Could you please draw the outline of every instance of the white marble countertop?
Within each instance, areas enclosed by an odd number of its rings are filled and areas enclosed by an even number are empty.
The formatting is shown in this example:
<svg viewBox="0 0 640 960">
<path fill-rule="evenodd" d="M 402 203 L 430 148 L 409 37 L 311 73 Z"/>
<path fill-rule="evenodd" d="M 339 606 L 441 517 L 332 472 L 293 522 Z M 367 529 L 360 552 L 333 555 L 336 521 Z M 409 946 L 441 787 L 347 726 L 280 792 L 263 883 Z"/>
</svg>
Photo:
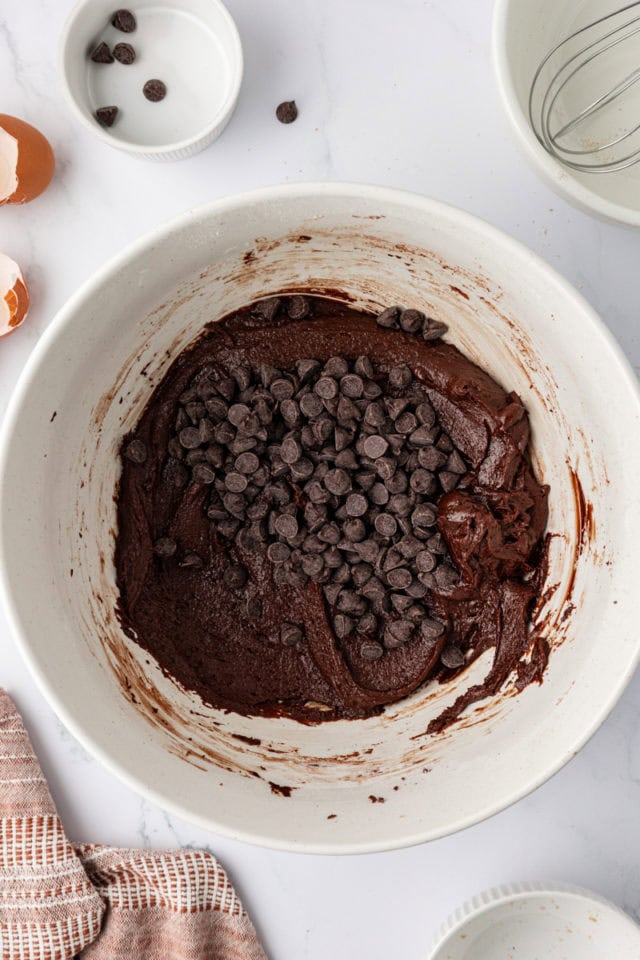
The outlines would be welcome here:
<svg viewBox="0 0 640 960">
<path fill-rule="evenodd" d="M 243 40 L 247 71 L 236 114 L 220 141 L 195 158 L 170 165 L 153 165 L 116 152 L 79 127 L 66 108 L 55 75 L 56 45 L 71 0 L 5 0 L 0 8 L 0 110 L 31 120 L 50 137 L 58 158 L 57 178 L 46 194 L 28 207 L 0 209 L 0 249 L 19 260 L 30 282 L 33 310 L 21 331 L 0 344 L 0 412 L 37 338 L 66 299 L 105 259 L 160 222 L 203 201 L 256 186 L 296 180 L 333 179 L 368 181 L 420 191 L 470 210 L 522 240 L 573 282 L 602 314 L 636 368 L 640 369 L 640 233 L 598 222 L 572 209 L 537 180 L 513 145 L 494 90 L 489 54 L 491 0 L 327 0 L 228 1 Z M 408 850 L 365 857 L 325 858 L 269 852 L 207 834 L 141 800 L 86 754 L 53 715 L 21 662 L 0 612 L 0 683 L 14 696 L 27 721 L 67 829 L 74 839 L 133 845 L 210 847 L 228 868 L 273 960 L 423 959 L 435 928 L 461 900 L 489 885 L 513 880 L 558 879 L 594 888 L 640 918 L 640 676 L 636 676 L 608 721 L 570 765 L 527 799 L 485 823 L 450 838 Z M 276 103 L 295 97 L 301 116 L 290 128 L 279 125 L 272 116 Z"/>
</svg>

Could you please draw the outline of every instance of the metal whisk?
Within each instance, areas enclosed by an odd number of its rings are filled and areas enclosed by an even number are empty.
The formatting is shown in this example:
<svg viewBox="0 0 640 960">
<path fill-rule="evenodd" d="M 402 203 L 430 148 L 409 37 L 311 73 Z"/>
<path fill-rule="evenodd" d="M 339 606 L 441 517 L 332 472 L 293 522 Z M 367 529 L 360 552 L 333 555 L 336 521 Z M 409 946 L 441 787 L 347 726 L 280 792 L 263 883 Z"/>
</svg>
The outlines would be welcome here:
<svg viewBox="0 0 640 960">
<path fill-rule="evenodd" d="M 633 38 L 640 33 L 640 0 L 636 0 L 586 25 L 566 37 L 552 49 L 539 65 L 530 88 L 529 113 L 531 124 L 539 140 L 548 152 L 568 167 L 578 171 L 600 173 L 620 171 L 640 161 L 640 98 L 636 99 L 634 114 L 638 121 L 625 127 L 621 117 L 624 98 L 640 80 L 640 51 L 640 39 L 633 44 Z M 611 87 L 611 68 L 615 68 L 617 78 Z M 606 85 L 598 76 L 599 72 L 610 77 Z M 597 85 L 597 95 L 592 99 L 594 81 Z M 567 101 L 577 104 L 567 111 Z"/>
</svg>

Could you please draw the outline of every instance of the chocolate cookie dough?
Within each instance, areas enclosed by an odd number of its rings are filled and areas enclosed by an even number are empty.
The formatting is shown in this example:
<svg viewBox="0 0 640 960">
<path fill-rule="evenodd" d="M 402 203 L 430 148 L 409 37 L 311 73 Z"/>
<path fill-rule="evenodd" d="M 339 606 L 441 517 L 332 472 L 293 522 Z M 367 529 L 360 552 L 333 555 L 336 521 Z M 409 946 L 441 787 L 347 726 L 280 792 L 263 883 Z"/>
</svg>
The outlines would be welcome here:
<svg viewBox="0 0 640 960">
<path fill-rule="evenodd" d="M 175 361 L 153 395 L 134 433 L 123 440 L 116 555 L 121 621 L 128 634 L 155 656 L 163 669 L 210 704 L 251 714 L 284 714 L 303 720 L 366 716 L 403 697 L 428 680 L 445 680 L 492 647 L 494 662 L 483 684 L 470 688 L 431 728 L 440 730 L 469 704 L 496 692 L 514 670 L 519 686 L 541 679 L 547 656 L 546 644 L 529 636 L 528 623 L 543 565 L 542 541 L 547 521 L 547 490 L 536 481 L 527 454 L 530 428 L 523 404 L 441 338 L 446 327 L 414 309 L 389 308 L 376 318 L 333 299 L 295 296 L 262 300 L 212 325 Z"/>
</svg>

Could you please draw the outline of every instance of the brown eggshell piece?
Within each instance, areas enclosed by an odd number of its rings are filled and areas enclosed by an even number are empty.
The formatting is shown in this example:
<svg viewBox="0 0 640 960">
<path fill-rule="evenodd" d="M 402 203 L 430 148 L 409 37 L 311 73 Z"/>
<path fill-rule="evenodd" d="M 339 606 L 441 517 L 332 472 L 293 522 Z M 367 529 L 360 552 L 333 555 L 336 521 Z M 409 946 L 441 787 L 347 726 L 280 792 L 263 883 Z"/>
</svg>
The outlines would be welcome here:
<svg viewBox="0 0 640 960">
<path fill-rule="evenodd" d="M 8 115 L 0 114 L 0 205 L 7 203 L 19 204 L 31 201 L 44 191 L 52 179 L 55 168 L 55 159 L 53 151 L 48 141 L 39 130 L 24 121 Z"/>
<path fill-rule="evenodd" d="M 0 253 L 0 338 L 8 335 L 15 331 L 27 317 L 30 301 L 28 289 L 21 271 L 17 263 L 4 254 Z"/>
</svg>

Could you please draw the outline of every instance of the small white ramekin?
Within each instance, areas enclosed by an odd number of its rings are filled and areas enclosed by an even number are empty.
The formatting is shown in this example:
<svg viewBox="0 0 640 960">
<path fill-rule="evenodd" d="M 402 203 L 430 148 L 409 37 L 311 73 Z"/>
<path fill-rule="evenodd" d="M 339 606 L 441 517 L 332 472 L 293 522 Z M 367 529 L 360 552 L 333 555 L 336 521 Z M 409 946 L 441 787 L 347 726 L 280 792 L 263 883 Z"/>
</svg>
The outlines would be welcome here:
<svg viewBox="0 0 640 960">
<path fill-rule="evenodd" d="M 118 5 L 117 0 L 80 0 L 69 16 L 61 37 L 59 52 L 59 73 L 65 94 L 73 112 L 83 125 L 107 144 L 141 158 L 155 160 L 174 160 L 186 158 L 204 149 L 222 133 L 234 110 L 242 81 L 243 69 L 242 47 L 235 23 L 220 0 L 134 0 L 124 5 L 134 13 L 138 25 L 133 33 L 120 32 L 110 23 Z M 112 49 L 117 42 L 131 43 L 136 52 L 135 62 L 129 66 L 121 63 L 96 64 L 90 60 L 91 51 L 103 40 Z M 167 86 L 167 96 L 159 102 L 149 102 L 142 91 L 145 81 L 160 78 Z M 94 117 L 99 107 L 112 105 L 120 109 L 114 126 L 105 129 Z"/>
<path fill-rule="evenodd" d="M 557 43 L 577 28 L 611 11 L 617 5 L 604 0 L 592 0 L 587 4 L 560 3 L 556 0 L 495 0 L 492 37 L 492 54 L 498 90 L 505 113 L 519 145 L 535 170 L 553 190 L 574 205 L 605 220 L 640 227 L 640 164 L 615 173 L 576 172 L 551 156 L 538 140 L 529 118 L 529 90 L 538 65 Z M 616 59 L 600 60 L 603 91 L 610 89 L 616 78 Z M 638 104 L 638 100 L 628 102 L 625 107 L 632 111 L 623 124 L 635 122 Z M 636 95 L 640 99 L 640 89 Z"/>
<path fill-rule="evenodd" d="M 496 887 L 477 895 L 457 909 L 442 926 L 426 960 L 494 960 L 499 957 L 525 960 L 600 960 L 605 957 L 634 960 L 640 956 L 640 927 L 625 913 L 616 906 L 597 895 L 577 887 L 564 884 L 547 885 L 524 883 Z"/>
</svg>

